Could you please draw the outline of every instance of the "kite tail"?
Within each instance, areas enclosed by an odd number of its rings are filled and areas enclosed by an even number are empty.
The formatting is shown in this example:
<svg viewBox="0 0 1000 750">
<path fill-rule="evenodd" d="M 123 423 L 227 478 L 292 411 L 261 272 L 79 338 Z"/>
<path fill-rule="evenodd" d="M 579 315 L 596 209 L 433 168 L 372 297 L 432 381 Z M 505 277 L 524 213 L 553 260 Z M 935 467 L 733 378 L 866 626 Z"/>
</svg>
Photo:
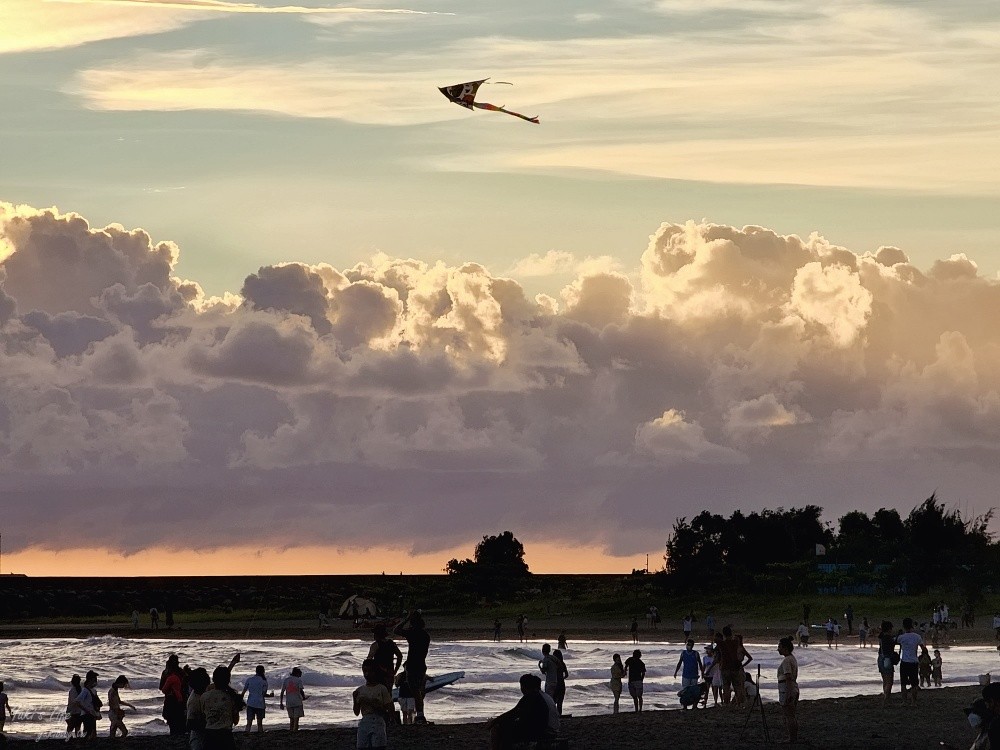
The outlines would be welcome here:
<svg viewBox="0 0 1000 750">
<path fill-rule="evenodd" d="M 493 111 L 501 112 L 524 120 L 535 124 L 539 124 L 539 120 L 537 116 L 531 117 L 506 109 L 504 107 L 482 102 L 474 102 L 472 107 Z"/>
</svg>

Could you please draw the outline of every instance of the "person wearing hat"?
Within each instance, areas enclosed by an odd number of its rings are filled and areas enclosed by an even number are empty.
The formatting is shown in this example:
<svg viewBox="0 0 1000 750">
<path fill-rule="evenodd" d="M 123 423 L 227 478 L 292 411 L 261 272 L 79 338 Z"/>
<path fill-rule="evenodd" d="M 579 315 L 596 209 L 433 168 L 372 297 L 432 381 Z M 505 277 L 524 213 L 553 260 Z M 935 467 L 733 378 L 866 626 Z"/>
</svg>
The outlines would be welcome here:
<svg viewBox="0 0 1000 750">
<path fill-rule="evenodd" d="M 119 692 L 120 688 L 130 686 L 125 675 L 119 675 L 113 683 L 108 693 L 108 702 L 110 726 L 110 737 L 115 738 L 120 730 L 122 738 L 126 737 L 129 733 L 127 728 L 125 727 L 123 719 L 125 714 L 124 707 L 130 707 L 134 712 L 137 710 L 134 705 L 121 699 Z"/>
</svg>

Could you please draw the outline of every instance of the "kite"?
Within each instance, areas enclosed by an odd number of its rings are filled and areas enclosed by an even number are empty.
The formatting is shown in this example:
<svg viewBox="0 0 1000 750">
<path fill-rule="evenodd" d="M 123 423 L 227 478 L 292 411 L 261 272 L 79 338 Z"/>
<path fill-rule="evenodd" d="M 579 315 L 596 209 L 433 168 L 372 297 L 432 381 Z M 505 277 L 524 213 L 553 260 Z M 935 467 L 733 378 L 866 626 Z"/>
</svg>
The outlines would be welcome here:
<svg viewBox="0 0 1000 750">
<path fill-rule="evenodd" d="M 535 124 L 539 124 L 539 117 L 531 117 L 488 103 L 475 101 L 478 90 L 489 78 L 476 81 L 468 82 L 445 87 L 440 87 L 439 91 L 450 101 L 468 109 L 483 109 L 505 113 Z M 495 82 L 510 85 L 508 82 Z"/>
</svg>

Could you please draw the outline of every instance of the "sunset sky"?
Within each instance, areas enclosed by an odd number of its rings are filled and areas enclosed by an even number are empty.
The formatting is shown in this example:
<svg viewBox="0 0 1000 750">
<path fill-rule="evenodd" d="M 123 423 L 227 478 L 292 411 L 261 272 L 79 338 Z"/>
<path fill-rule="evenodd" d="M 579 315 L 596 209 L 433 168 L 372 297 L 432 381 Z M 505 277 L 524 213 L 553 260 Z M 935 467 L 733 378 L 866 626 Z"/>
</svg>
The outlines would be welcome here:
<svg viewBox="0 0 1000 750">
<path fill-rule="evenodd" d="M 314 0 L 0 0 L 0 523 L 4 571 L 50 574 L 440 572 L 449 557 L 470 555 L 481 536 L 512 529 L 536 572 L 619 571 L 661 563 L 665 540 L 676 517 L 816 503 L 831 522 L 850 509 L 911 508 L 932 493 L 968 515 L 996 506 L 1000 472 L 1000 6 L 992 2 L 735 0 L 420 0 L 338 6 Z M 540 118 L 541 125 L 449 104 L 436 87 L 487 77 L 479 98 Z"/>
</svg>

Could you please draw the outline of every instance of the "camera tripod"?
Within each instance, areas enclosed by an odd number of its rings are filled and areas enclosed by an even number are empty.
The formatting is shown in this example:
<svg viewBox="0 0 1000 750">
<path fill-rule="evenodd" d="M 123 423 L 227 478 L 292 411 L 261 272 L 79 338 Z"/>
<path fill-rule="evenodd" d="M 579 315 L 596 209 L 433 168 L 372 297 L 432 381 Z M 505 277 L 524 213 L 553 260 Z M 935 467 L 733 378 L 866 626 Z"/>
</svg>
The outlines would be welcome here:
<svg viewBox="0 0 1000 750">
<path fill-rule="evenodd" d="M 761 678 L 761 669 L 759 664 L 757 670 L 757 689 L 756 694 L 752 700 L 740 736 L 740 743 L 744 740 L 752 718 L 755 713 L 759 714 L 762 726 L 763 743 L 767 745 L 771 745 L 772 741 L 766 719 L 761 697 L 761 690 L 760 686 Z"/>
</svg>

